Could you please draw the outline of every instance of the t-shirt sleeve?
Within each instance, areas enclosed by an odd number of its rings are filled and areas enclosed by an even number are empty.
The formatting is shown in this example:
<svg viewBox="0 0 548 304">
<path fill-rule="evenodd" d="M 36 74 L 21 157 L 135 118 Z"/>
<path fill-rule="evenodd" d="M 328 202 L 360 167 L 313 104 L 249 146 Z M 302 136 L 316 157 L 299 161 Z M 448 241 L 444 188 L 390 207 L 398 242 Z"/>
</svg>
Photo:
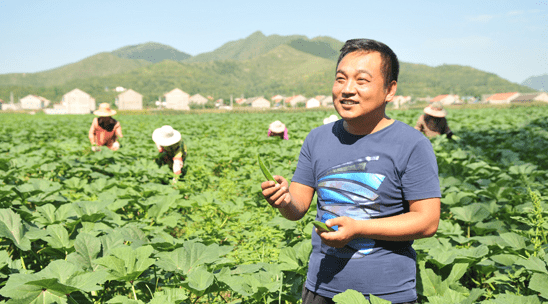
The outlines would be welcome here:
<svg viewBox="0 0 548 304">
<path fill-rule="evenodd" d="M 402 189 L 405 200 L 417 200 L 437 197 L 441 197 L 441 193 L 438 175 L 438 170 L 437 161 L 430 141 L 426 137 L 422 137 L 412 150 L 409 156 L 405 171 L 403 173 L 401 181 L 402 181 Z"/>
<path fill-rule="evenodd" d="M 305 140 L 301 149 L 296 169 L 291 182 L 295 182 L 315 188 L 315 176 L 313 170 L 313 165 L 311 152 L 310 147 L 310 133 Z"/>
</svg>

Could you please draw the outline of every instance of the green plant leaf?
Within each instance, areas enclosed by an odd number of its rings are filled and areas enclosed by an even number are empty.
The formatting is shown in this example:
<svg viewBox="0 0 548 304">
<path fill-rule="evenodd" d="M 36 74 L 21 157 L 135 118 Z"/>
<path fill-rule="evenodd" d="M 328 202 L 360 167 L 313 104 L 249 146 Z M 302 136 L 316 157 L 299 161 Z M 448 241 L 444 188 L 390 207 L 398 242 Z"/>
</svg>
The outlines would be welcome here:
<svg viewBox="0 0 548 304">
<path fill-rule="evenodd" d="M 121 280 L 128 282 L 134 281 L 150 266 L 154 263 L 154 259 L 149 258 L 153 250 L 153 246 L 147 245 L 136 249 L 126 246 L 112 249 L 111 254 L 113 255 L 100 258 L 93 261 L 93 262 L 101 265 L 107 268 L 110 274 L 110 279 Z"/>
<path fill-rule="evenodd" d="M 490 216 L 490 213 L 481 205 L 483 204 L 475 203 L 466 206 L 460 207 L 454 207 L 450 209 L 457 219 L 461 220 L 467 223 L 473 223 L 480 222 Z"/>
<path fill-rule="evenodd" d="M 333 297 L 333 301 L 336 303 L 347 304 L 369 304 L 369 302 L 364 296 L 364 295 L 357 291 L 350 289 L 349 289 L 344 292 L 338 294 Z M 387 303 L 385 302 L 374 302 L 377 303 Z"/>
<path fill-rule="evenodd" d="M 193 289 L 199 291 L 203 291 L 213 284 L 214 278 L 213 273 L 207 271 L 206 266 L 200 266 L 190 272 L 187 278 L 188 286 Z"/>
<path fill-rule="evenodd" d="M 22 224 L 20 215 L 15 213 L 10 209 L 0 209 L 0 237 L 4 237 L 9 239 L 19 248 L 24 251 L 27 251 L 31 249 L 29 239 L 24 237 L 26 230 Z"/>
<path fill-rule="evenodd" d="M 546 267 L 546 262 L 545 262 L 539 258 L 534 256 L 532 256 L 528 259 L 518 258 L 516 262 L 516 264 L 524 266 L 527 270 L 530 270 L 535 272 L 539 272 L 543 273 L 548 274 L 548 271 Z"/>
<path fill-rule="evenodd" d="M 533 290 L 539 293 L 544 298 L 548 300 L 548 275 L 543 273 L 534 273 L 532 276 L 528 287 Z"/>
<path fill-rule="evenodd" d="M 176 272 L 186 275 L 194 269 L 199 266 L 213 263 L 232 250 L 232 247 L 226 246 L 221 247 L 216 244 L 206 246 L 200 243 L 190 242 L 186 242 L 183 247 L 176 249 L 171 252 L 160 253 L 157 255 L 159 259 L 156 263 L 157 266 L 167 271 Z"/>
</svg>

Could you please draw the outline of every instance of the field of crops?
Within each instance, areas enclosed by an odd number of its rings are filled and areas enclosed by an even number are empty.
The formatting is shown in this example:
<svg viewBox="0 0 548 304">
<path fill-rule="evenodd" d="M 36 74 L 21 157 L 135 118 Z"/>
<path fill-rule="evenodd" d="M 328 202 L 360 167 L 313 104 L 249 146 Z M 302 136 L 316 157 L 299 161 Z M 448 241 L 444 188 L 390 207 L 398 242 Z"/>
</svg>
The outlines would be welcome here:
<svg viewBox="0 0 548 304">
<path fill-rule="evenodd" d="M 217 113 L 156 115 L 116 115 L 123 128 L 122 148 L 115 153 L 105 149 L 96 153 L 91 152 L 87 135 L 93 116 L 53 116 L 0 113 L 0 303 L 299 303 L 302 285 L 306 274 L 315 204 L 305 218 L 297 222 L 285 220 L 261 198 L 260 185 L 264 178 L 257 163 L 258 153 L 274 175 L 292 177 L 302 142 L 311 129 L 320 125 L 333 112 L 314 111 L 310 112 Z M 440 226 L 435 237 L 415 241 L 414 246 L 418 253 L 418 288 L 421 303 L 548 303 L 548 203 L 548 107 L 517 107 L 502 109 L 466 109 L 449 111 L 449 122 L 458 139 L 453 142 L 441 137 L 432 140 L 438 161 L 443 198 Z M 188 147 L 184 177 L 174 184 L 168 167 L 159 168 L 153 160 L 157 153 L 151 138 L 152 130 L 168 123 L 180 131 Z M 268 123 L 279 119 L 288 126 L 290 138 L 286 141 L 266 137 Z M 420 110 L 390 111 L 390 116 L 412 125 L 420 114 Z M 349 291 L 335 299 L 340 303 L 370 303 Z M 371 303 L 384 302 L 373 297 Z"/>
</svg>

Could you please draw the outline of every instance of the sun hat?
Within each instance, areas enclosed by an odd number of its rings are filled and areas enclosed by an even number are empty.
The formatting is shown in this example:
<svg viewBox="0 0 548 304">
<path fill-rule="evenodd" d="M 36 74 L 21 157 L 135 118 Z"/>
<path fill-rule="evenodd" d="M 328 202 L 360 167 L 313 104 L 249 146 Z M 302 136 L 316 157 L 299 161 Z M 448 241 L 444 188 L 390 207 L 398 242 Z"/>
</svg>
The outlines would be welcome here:
<svg viewBox="0 0 548 304">
<path fill-rule="evenodd" d="M 274 133 L 283 133 L 286 128 L 286 127 L 282 122 L 278 121 L 275 121 L 271 123 L 269 127 L 269 130 Z"/>
<path fill-rule="evenodd" d="M 116 112 L 116 111 L 110 108 L 110 104 L 108 103 L 102 103 L 98 106 L 100 107 L 95 111 L 92 113 L 98 116 L 103 117 L 111 116 L 117 113 Z"/>
<path fill-rule="evenodd" d="M 153 133 L 152 136 L 153 141 L 158 145 L 166 147 L 174 144 L 180 141 L 181 139 L 181 135 L 178 131 L 173 129 L 170 125 L 165 125 L 160 128 L 156 129 Z"/>
<path fill-rule="evenodd" d="M 424 112 L 425 113 L 431 116 L 436 117 L 440 117 L 438 118 L 444 117 L 447 115 L 447 111 L 443 108 L 443 105 L 439 102 L 434 102 L 431 104 L 423 110 Z"/>
<path fill-rule="evenodd" d="M 332 115 L 328 117 L 323 120 L 323 124 L 326 124 L 337 121 L 338 119 L 339 118 L 335 115 Z"/>
</svg>

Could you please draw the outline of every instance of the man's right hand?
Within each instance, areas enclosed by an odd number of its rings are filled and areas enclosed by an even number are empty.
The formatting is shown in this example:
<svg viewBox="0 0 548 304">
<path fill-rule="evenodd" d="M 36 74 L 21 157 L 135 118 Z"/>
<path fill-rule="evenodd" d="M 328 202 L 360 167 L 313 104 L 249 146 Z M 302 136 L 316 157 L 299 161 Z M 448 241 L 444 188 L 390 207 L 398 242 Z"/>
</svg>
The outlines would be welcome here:
<svg viewBox="0 0 548 304">
<path fill-rule="evenodd" d="M 281 176 L 275 175 L 273 177 L 278 183 L 273 182 L 275 181 L 266 181 L 261 184 L 262 194 L 269 204 L 275 208 L 283 208 L 287 206 L 291 203 L 291 195 L 289 192 L 289 186 L 287 180 Z"/>
</svg>

